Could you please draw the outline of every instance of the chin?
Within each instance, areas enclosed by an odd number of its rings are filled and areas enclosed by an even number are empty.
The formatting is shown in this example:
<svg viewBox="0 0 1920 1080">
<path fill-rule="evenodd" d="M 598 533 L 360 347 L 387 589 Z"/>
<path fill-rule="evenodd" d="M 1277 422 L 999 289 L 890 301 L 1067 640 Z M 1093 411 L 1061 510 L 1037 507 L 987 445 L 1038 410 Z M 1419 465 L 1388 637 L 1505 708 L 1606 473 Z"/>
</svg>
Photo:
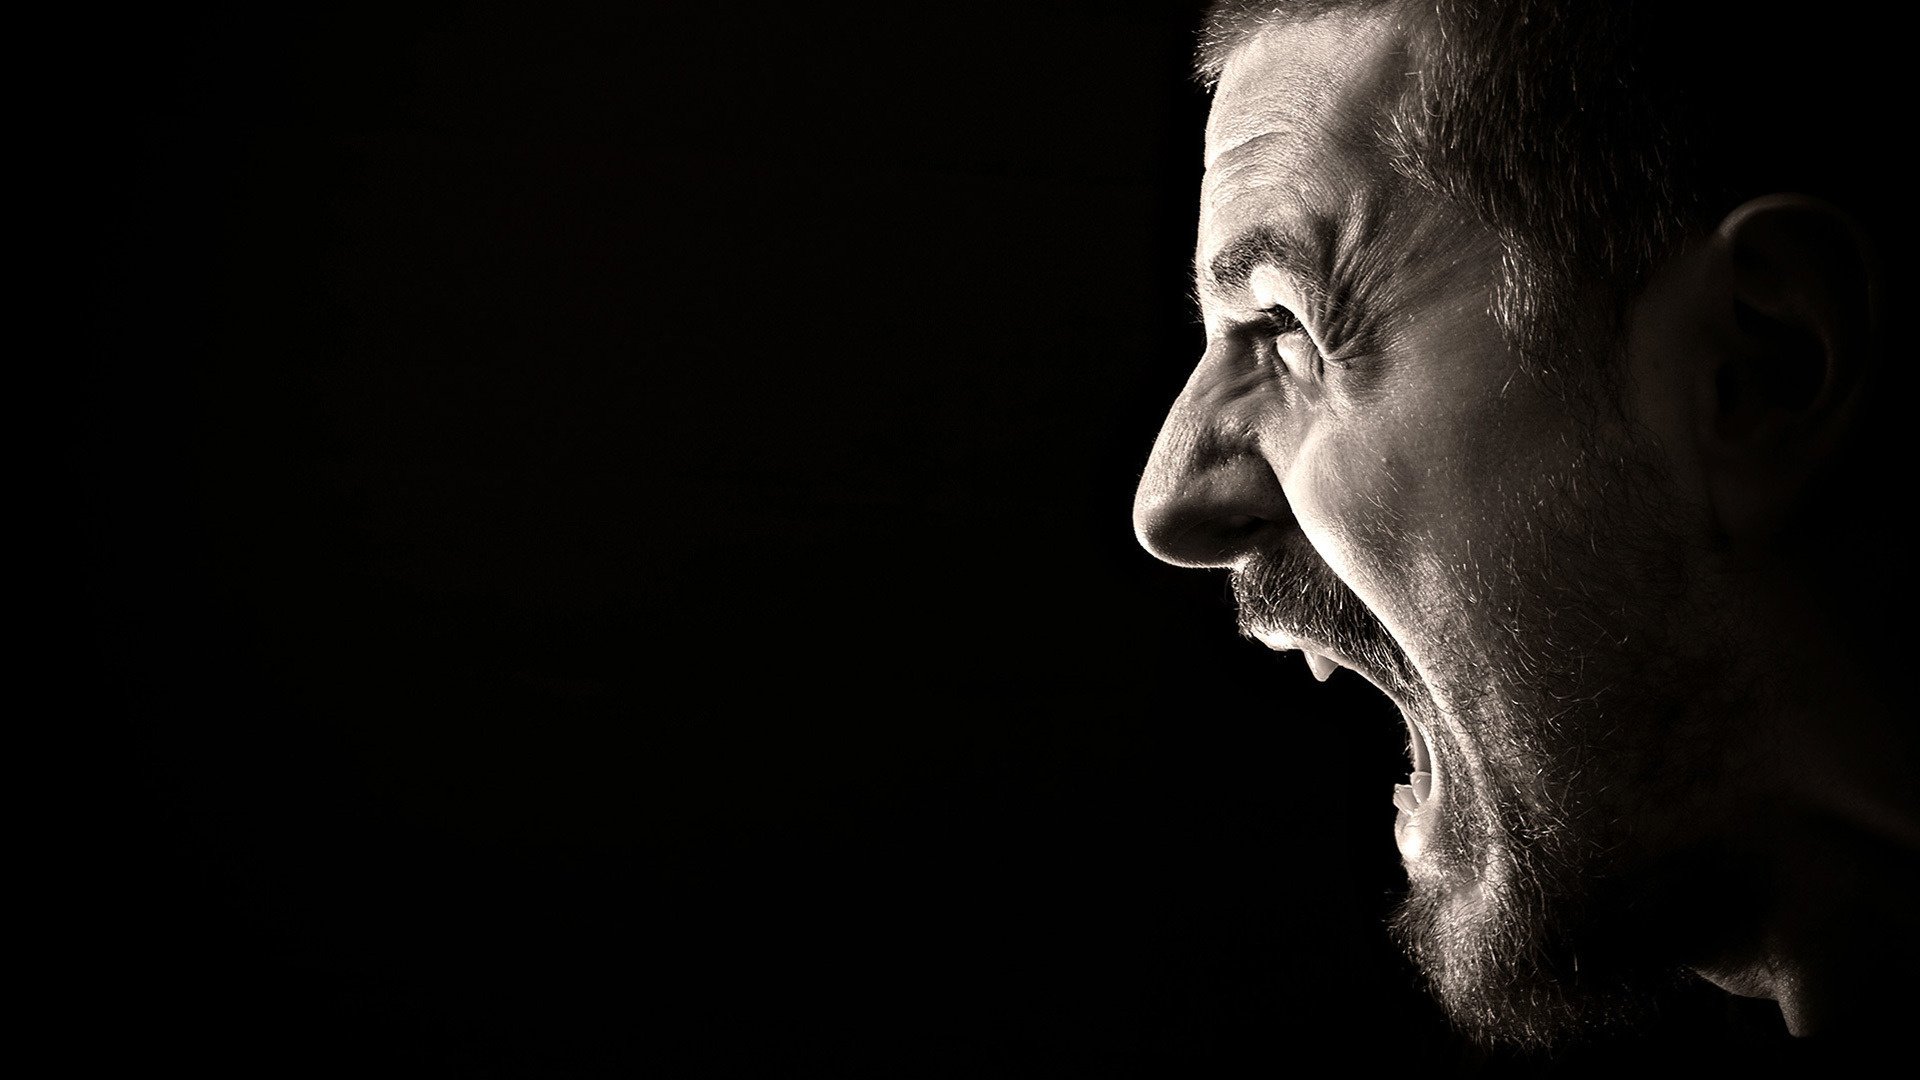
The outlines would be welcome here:
<svg viewBox="0 0 1920 1080">
<path fill-rule="evenodd" d="M 1511 761 L 1469 755 L 1444 738 L 1431 740 L 1426 752 L 1433 776 L 1427 798 L 1401 816 L 1396 828 L 1410 890 L 1392 920 L 1392 929 L 1455 1026 L 1482 1043 L 1546 1049 L 1641 1023 L 1681 972 L 1661 962 L 1667 911 L 1657 873 L 1638 859 L 1625 857 L 1619 838 L 1592 834 L 1593 816 L 1569 812 L 1559 800 L 1543 803 L 1535 788 L 1521 786 L 1522 777 L 1558 777 L 1552 755 Z M 1435 724 L 1411 724 L 1417 739 Z"/>
<path fill-rule="evenodd" d="M 1393 932 L 1420 970 L 1435 998 L 1456 1027 L 1480 1042 L 1543 1049 L 1579 1042 L 1604 1032 L 1634 1026 L 1645 1019 L 1659 995 L 1658 988 L 1673 981 L 1665 972 L 1634 972 L 1626 954 L 1602 942 L 1613 936 L 1593 934 L 1567 901 L 1539 884 L 1522 880 L 1461 882 L 1423 875 L 1415 880 L 1392 921 Z"/>
</svg>

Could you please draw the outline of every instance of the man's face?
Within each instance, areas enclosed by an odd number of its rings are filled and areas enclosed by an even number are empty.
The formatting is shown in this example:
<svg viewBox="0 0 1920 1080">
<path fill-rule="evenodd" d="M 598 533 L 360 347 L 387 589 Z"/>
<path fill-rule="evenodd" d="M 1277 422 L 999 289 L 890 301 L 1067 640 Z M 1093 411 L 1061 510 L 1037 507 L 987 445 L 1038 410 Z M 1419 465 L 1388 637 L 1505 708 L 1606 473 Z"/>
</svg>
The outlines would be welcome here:
<svg viewBox="0 0 1920 1080">
<path fill-rule="evenodd" d="M 1136 525 L 1147 547 L 1176 564 L 1232 568 L 1243 629 L 1266 644 L 1356 669 L 1393 699 L 1409 722 L 1411 774 L 1396 791 L 1395 836 L 1413 887 L 1397 927 L 1457 1020 L 1492 1034 L 1544 1037 L 1625 1002 L 1638 955 L 1660 951 L 1652 921 L 1689 886 L 1667 868 L 1688 863 L 1726 825 L 1706 809 L 1729 782 L 1703 700 L 1725 681 L 1683 648 L 1696 606 L 1686 593 L 1690 501 L 1659 447 L 1673 431 L 1643 387 L 1616 406 L 1570 410 L 1526 371 L 1489 310 L 1502 251 L 1488 229 L 1395 176 L 1375 139 L 1411 68 L 1400 33 L 1385 16 L 1340 14 L 1266 30 L 1236 50 L 1222 75 L 1209 121 L 1196 264 L 1208 347 L 1165 423 L 1136 499 Z M 1610 351 L 1612 342 L 1566 342 L 1567 350 Z"/>
</svg>

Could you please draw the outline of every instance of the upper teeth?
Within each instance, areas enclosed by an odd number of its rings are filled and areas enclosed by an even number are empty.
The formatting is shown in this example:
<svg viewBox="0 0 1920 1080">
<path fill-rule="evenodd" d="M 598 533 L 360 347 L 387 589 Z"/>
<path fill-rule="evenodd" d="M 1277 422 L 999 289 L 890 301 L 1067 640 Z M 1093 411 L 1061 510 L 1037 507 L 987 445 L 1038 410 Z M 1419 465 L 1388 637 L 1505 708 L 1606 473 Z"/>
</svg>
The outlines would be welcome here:
<svg viewBox="0 0 1920 1080">
<path fill-rule="evenodd" d="M 1327 680 L 1339 666 L 1332 660 L 1311 651 L 1302 650 L 1307 664 L 1317 680 L 1323 682 Z"/>
</svg>

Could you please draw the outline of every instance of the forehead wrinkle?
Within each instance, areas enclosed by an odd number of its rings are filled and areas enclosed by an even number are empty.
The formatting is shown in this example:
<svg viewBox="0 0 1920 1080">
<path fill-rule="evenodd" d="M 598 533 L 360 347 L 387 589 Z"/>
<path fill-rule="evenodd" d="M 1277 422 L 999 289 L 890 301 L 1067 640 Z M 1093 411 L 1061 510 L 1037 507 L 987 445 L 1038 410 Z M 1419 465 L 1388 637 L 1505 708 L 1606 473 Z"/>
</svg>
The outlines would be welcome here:
<svg viewBox="0 0 1920 1080">
<path fill-rule="evenodd" d="M 1362 146 L 1372 142 L 1374 123 L 1417 88 L 1412 49 L 1420 31 L 1389 11 L 1338 10 L 1302 19 L 1283 18 L 1243 40 L 1227 58 L 1217 83 L 1206 129 L 1206 166 L 1264 132 L 1286 129 L 1319 130 Z"/>
<path fill-rule="evenodd" d="M 1246 156 L 1264 149 L 1262 143 L 1300 132 L 1301 126 L 1291 110 L 1282 110 L 1270 114 L 1258 112 L 1243 113 L 1231 134 L 1222 139 L 1208 138 L 1205 168 L 1209 176 L 1224 159 Z"/>
<path fill-rule="evenodd" d="M 1238 199 L 1286 184 L 1286 178 L 1280 175 L 1287 145 L 1286 137 L 1294 133 L 1291 127 L 1281 126 L 1254 134 L 1218 156 L 1205 172 L 1202 182 L 1203 211 L 1217 214 L 1226 210 Z"/>
</svg>

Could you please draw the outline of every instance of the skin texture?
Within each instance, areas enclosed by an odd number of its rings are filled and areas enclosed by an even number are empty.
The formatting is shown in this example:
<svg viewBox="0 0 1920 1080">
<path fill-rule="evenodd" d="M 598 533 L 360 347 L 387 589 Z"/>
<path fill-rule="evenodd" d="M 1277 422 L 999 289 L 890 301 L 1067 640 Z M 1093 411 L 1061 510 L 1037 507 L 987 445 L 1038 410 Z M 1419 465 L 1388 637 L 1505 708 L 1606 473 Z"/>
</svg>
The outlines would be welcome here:
<svg viewBox="0 0 1920 1080">
<path fill-rule="evenodd" d="M 1739 925 L 1726 897 L 1763 873 L 1732 839 L 1769 778 L 1750 724 L 1752 671 L 1706 643 L 1724 636 L 1729 610 L 1720 602 L 1715 494 L 1695 458 L 1699 377 L 1673 354 L 1688 347 L 1687 334 L 1654 332 L 1650 306 L 1636 313 L 1623 399 L 1605 408 L 1576 407 L 1529 375 L 1489 310 L 1500 251 L 1490 230 L 1395 176 L 1371 137 L 1405 84 L 1411 40 L 1387 11 L 1337 14 L 1266 29 L 1231 54 L 1208 123 L 1196 266 L 1208 346 L 1162 428 L 1135 502 L 1141 542 L 1169 563 L 1233 569 L 1243 629 L 1276 648 L 1298 647 L 1357 670 L 1391 696 L 1409 721 L 1416 765 L 1430 756 L 1431 792 L 1396 829 L 1411 888 L 1396 929 L 1456 1022 L 1487 1037 L 1545 1043 L 1633 1013 L 1684 965 L 1725 953 Z"/>
</svg>

